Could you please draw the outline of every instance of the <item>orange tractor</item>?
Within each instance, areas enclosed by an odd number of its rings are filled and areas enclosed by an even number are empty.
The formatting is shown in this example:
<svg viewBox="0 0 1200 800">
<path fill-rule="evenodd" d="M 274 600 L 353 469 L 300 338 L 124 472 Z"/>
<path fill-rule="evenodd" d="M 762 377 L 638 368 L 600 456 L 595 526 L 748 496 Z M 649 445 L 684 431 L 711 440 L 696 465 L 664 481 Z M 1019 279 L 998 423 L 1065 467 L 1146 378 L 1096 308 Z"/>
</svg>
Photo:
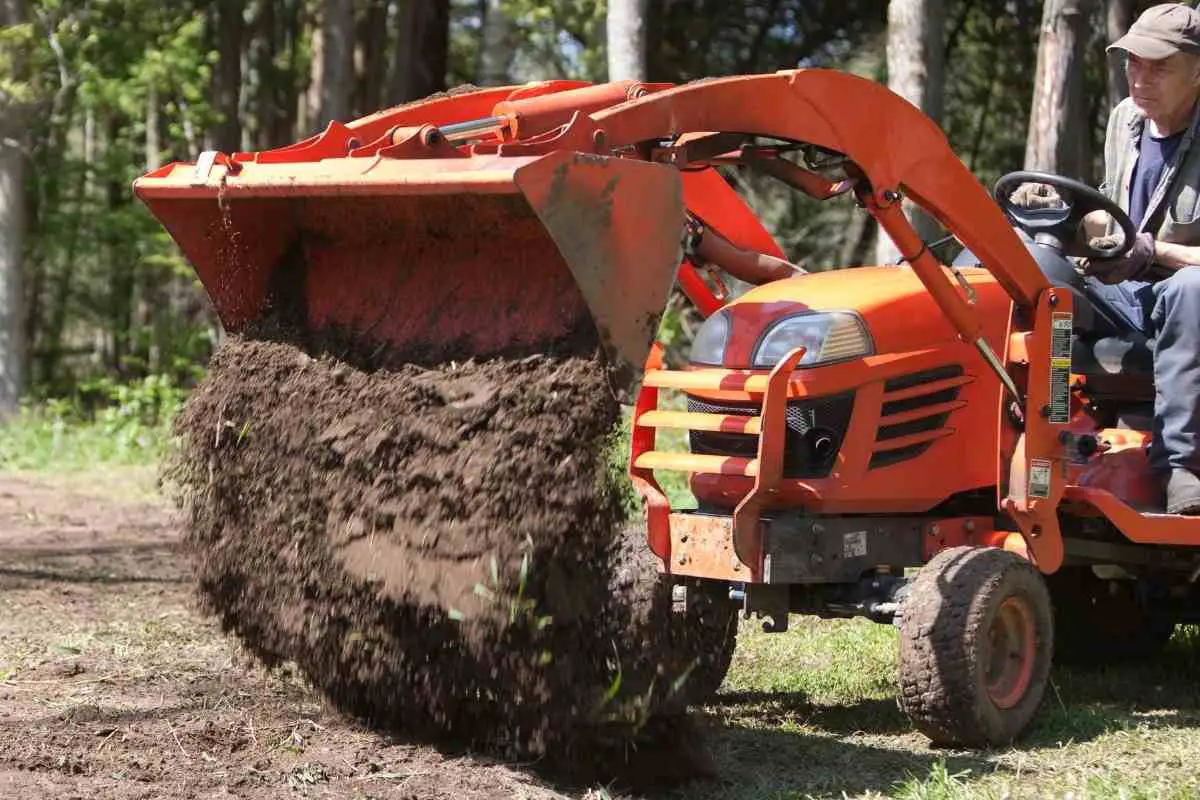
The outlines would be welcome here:
<svg viewBox="0 0 1200 800">
<path fill-rule="evenodd" d="M 675 600 L 723 635 L 708 678 L 714 689 L 729 662 L 737 607 L 783 631 L 790 613 L 868 618 L 900 627 L 900 702 L 918 728 L 937 742 L 987 746 L 1019 735 L 1041 702 L 1056 644 L 1059 656 L 1137 654 L 1162 646 L 1177 622 L 1194 614 L 1191 586 L 1200 569 L 1200 520 L 1156 514 L 1161 501 L 1146 458 L 1152 390 L 1145 342 L 1120 330 L 1079 284 L 1067 256 L 1084 254 L 1073 233 L 1085 213 L 1107 209 L 1129 233 L 1129 220 L 1093 189 L 1054 176 L 1008 175 L 990 195 L 957 159 L 937 125 L 880 84 L 829 70 L 799 70 L 680 85 L 548 82 L 437 97 L 363 118 L 277 151 L 203 155 L 194 164 L 170 164 L 139 179 L 134 187 L 190 259 L 228 330 L 250 332 L 272 308 L 314 335 L 348 335 L 379 344 L 381 364 L 396 347 L 432 360 L 534 351 L 590 325 L 599 331 L 616 386 L 634 386 L 629 475 L 644 502 L 648 546 L 675 584 Z M 903 255 L 903 264 L 800 275 L 717 167 L 752 170 L 814 197 L 853 201 L 875 218 Z M 670 292 L 677 284 L 704 318 L 685 369 L 667 369 L 654 339 Z M 901 210 L 904 197 L 923 208 L 966 248 L 955 265 L 941 264 Z M 1035 178 L 1056 184 L 1069 209 L 1024 214 L 1006 202 L 1017 183 Z M 672 509 L 656 478 L 663 471 L 687 472 L 698 508 Z M 758 286 L 726 303 L 697 268 L 712 264 Z M 662 429 L 687 431 L 688 452 L 658 449 Z"/>
</svg>

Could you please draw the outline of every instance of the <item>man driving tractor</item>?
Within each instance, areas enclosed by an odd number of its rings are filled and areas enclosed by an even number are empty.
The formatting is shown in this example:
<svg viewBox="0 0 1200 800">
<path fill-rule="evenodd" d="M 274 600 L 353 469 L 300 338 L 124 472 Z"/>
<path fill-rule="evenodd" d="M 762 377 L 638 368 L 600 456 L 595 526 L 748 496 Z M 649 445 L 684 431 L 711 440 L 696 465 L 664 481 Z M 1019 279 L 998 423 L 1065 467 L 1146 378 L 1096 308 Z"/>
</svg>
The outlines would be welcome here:
<svg viewBox="0 0 1200 800">
<path fill-rule="evenodd" d="M 1139 233 L 1123 256 L 1085 261 L 1083 267 L 1089 292 L 1107 303 L 1153 342 L 1155 396 L 1153 437 L 1150 456 L 1153 469 L 1164 477 L 1167 513 L 1200 515 L 1200 267 L 1200 142 L 1196 141 L 1200 120 L 1200 13 L 1185 5 L 1169 3 L 1151 7 L 1136 20 L 1127 33 L 1107 48 L 1124 58 L 1130 96 L 1116 106 L 1110 116 L 1105 139 L 1105 178 L 1100 190 L 1127 212 Z M 1051 188 L 1031 183 L 1015 192 L 1012 203 L 1029 208 L 1055 207 L 1062 202 Z M 1088 219 L 1087 226 L 1093 247 L 1113 247 L 1116 237 Z"/>
</svg>

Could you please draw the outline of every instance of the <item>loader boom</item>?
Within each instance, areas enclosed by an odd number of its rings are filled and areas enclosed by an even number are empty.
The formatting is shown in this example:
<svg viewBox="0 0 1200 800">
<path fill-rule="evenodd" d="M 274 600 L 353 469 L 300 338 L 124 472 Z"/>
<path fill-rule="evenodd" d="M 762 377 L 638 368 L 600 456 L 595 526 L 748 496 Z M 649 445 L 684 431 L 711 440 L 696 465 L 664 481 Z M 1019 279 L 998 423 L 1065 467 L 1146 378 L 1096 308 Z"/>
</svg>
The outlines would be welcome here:
<svg viewBox="0 0 1200 800">
<path fill-rule="evenodd" d="M 1062 557 L 1054 509 L 1063 489 L 1058 469 L 1044 470 L 1060 459 L 1054 427 L 1040 415 L 1050 404 L 1051 321 L 1069 313 L 1070 298 L 1054 293 L 999 208 L 952 151 L 940 129 L 916 108 L 878 83 L 843 73 L 813 69 L 709 80 L 672 88 L 629 81 L 596 86 L 550 82 L 439 97 L 329 128 L 301 144 L 262 153 L 208 154 L 194 165 L 170 164 L 136 181 L 135 188 L 190 258 L 227 328 L 250 331 L 267 319 L 324 338 L 349 335 L 378 342 L 382 360 L 436 360 L 566 347 L 580 326 L 594 324 L 611 359 L 635 372 L 646 358 L 673 277 L 706 314 L 716 309 L 715 299 L 687 262 L 679 263 L 684 208 L 735 245 L 776 257 L 783 254 L 742 200 L 713 169 L 726 139 L 751 136 L 810 145 L 842 155 L 858 201 L 877 219 L 963 340 L 975 344 L 1019 406 L 1025 429 L 1012 433 L 1006 400 L 998 411 L 1003 443 L 997 466 L 1002 505 L 1019 522 L 1035 561 L 1051 572 Z M 997 348 L 985 340 L 972 303 L 917 235 L 901 207 L 905 196 L 927 211 L 973 251 L 1011 297 L 1015 308 L 1010 337 Z M 796 183 L 817 196 L 830 194 L 814 179 Z"/>
</svg>

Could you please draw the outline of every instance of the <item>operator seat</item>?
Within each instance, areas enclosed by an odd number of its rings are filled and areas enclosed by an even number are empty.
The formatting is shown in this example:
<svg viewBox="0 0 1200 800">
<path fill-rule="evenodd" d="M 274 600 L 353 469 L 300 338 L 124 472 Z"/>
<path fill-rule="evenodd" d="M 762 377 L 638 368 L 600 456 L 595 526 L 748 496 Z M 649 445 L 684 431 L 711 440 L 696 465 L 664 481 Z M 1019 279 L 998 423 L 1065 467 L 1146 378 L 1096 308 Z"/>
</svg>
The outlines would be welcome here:
<svg viewBox="0 0 1200 800">
<path fill-rule="evenodd" d="M 1052 248 L 1036 244 L 1021 229 L 1015 229 L 1051 284 L 1072 292 L 1074 313 L 1074 331 L 1072 345 L 1072 372 L 1086 377 L 1090 393 L 1128 400 L 1144 400 L 1153 397 L 1153 350 L 1148 338 L 1104 299 L 1096 294 L 1068 259 Z M 979 260 L 968 250 L 964 249 L 952 262 L 956 267 L 979 266 Z"/>
</svg>

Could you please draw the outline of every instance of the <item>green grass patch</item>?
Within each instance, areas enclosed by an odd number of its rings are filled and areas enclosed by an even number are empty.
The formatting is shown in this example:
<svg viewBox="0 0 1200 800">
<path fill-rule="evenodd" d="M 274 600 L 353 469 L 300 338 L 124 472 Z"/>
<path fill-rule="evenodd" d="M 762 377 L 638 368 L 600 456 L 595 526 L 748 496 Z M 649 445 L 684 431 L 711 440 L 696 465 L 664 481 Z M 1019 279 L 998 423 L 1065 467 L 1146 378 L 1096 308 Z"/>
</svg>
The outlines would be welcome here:
<svg viewBox="0 0 1200 800">
<path fill-rule="evenodd" d="M 741 628 L 733 665 L 724 687 L 726 691 L 749 693 L 758 692 L 799 694 L 810 702 L 843 704 L 892 697 L 894 693 L 896 669 L 897 635 L 894 628 L 859 619 L 823 621 L 812 617 L 791 616 L 789 631 L 782 633 L 763 633 L 756 621 L 745 621 Z"/>
<path fill-rule="evenodd" d="M 742 620 L 734 663 L 719 696 L 704 710 L 712 753 L 721 778 L 717 783 L 703 782 L 668 793 L 674 799 L 733 798 L 740 800 L 796 800 L 811 798 L 905 798 L 911 800 L 963 800 L 967 798 L 1070 798 L 1089 800 L 1200 798 L 1200 683 L 1195 680 L 1200 661 L 1200 636 L 1194 628 L 1181 628 L 1163 655 L 1147 662 L 1076 667 L 1056 666 L 1044 704 L 1026 735 L 1012 746 L 987 750 L 936 749 L 915 730 L 897 707 L 895 686 L 897 641 L 895 629 L 861 620 L 822 620 L 792 615 L 787 633 L 762 634 L 757 620 Z"/>
<path fill-rule="evenodd" d="M 102 466 L 147 466 L 157 464 L 172 447 L 171 424 L 185 397 L 185 391 L 169 384 L 162 376 L 152 376 L 133 384 L 98 383 L 90 385 L 71 397 L 38 400 L 25 403 L 18 414 L 0 426 L 0 470 L 78 472 Z"/>
</svg>

